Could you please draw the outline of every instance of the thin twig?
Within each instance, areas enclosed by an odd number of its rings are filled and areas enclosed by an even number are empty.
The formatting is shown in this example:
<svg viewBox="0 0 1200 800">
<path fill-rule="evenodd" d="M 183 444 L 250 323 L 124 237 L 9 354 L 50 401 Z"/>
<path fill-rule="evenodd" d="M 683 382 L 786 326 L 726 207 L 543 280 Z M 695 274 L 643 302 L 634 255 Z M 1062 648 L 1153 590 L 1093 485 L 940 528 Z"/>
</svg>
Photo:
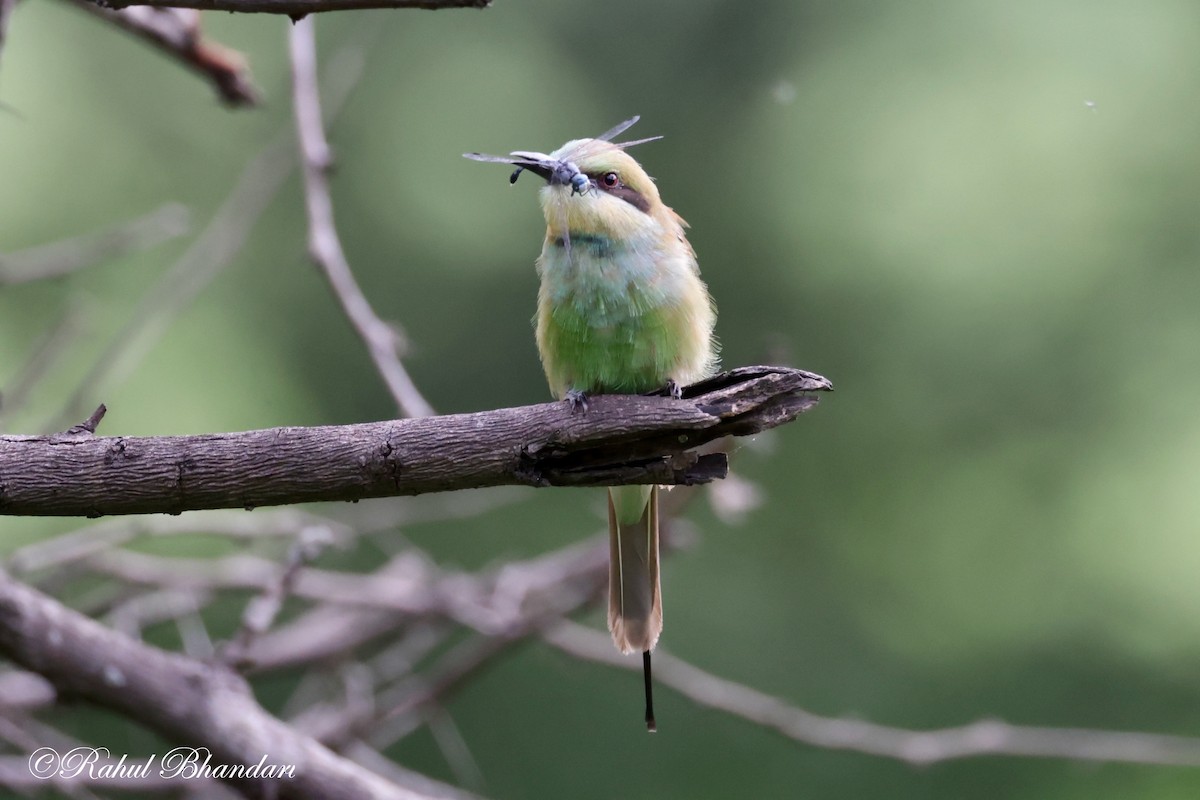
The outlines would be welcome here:
<svg viewBox="0 0 1200 800">
<path fill-rule="evenodd" d="M 330 148 L 324 134 L 317 80 L 314 21 L 308 17 L 293 24 L 289 32 L 289 44 L 292 68 L 294 114 L 302 161 L 308 229 L 308 245 L 310 256 L 322 271 L 348 319 L 366 346 L 370 356 L 402 415 L 408 417 L 430 416 L 435 412 L 419 391 L 399 359 L 398 349 L 400 341 L 396 331 L 376 315 L 354 278 L 336 229 L 328 176 L 332 161 Z"/>
<path fill-rule="evenodd" d="M 263 511 L 253 515 L 225 510 L 200 512 L 178 517 L 149 516 L 116 518 L 86 525 L 63 535 L 32 543 L 13 552 L 7 557 L 6 568 L 21 573 L 60 568 L 145 536 L 162 537 L 212 535 L 251 542 L 268 538 L 294 537 L 307 528 L 318 528 L 337 542 L 345 542 L 354 536 L 354 531 L 344 524 L 310 512 L 293 508 L 282 508 Z"/>
<path fill-rule="evenodd" d="M 199 10 L 180 7 L 184 4 L 158 4 L 158 8 L 143 3 L 131 4 L 101 4 L 87 0 L 70 0 L 78 7 L 104 19 L 142 39 L 210 81 L 223 102 L 232 107 L 258 105 L 261 99 L 259 91 L 254 84 L 245 58 L 240 53 L 204 38 L 200 28 Z"/>
<path fill-rule="evenodd" d="M 1072 759 L 1089 761 L 1200 766 L 1200 738 L 1145 733 L 1014 725 L 998 720 L 981 720 L 963 726 L 925 731 L 897 728 L 855 719 L 827 717 L 813 713 L 741 684 L 714 676 L 659 648 L 655 652 L 655 676 L 660 684 L 671 687 L 699 705 L 717 709 L 778 732 L 798 742 L 828 749 L 847 750 L 896 759 L 917 765 L 980 756 L 1005 756 Z M 549 644 L 575 657 L 626 669 L 640 670 L 641 664 L 616 653 L 607 635 L 565 620 L 562 624 L 541 634 Z"/>
<path fill-rule="evenodd" d="M 279 592 L 278 586 L 286 581 L 288 593 L 298 598 L 317 601 L 346 610 L 380 610 L 412 619 L 442 615 L 484 635 L 502 634 L 523 623 L 531 604 L 562 593 L 564 585 L 597 581 L 606 567 L 607 552 L 602 542 L 580 542 L 527 561 L 511 562 L 481 573 L 444 572 L 419 551 L 409 550 L 395 557 L 374 572 L 368 574 L 310 567 L 294 575 L 295 556 L 285 565 L 246 554 L 208 559 L 169 557 L 116 549 L 96 554 L 86 562 L 94 573 L 111 577 L 127 585 L 153 587 L 180 592 L 212 593 L 231 590 L 257 590 L 267 595 Z M 287 649 L 274 640 L 280 632 L 271 633 L 272 641 L 260 647 L 256 641 L 253 652 L 263 654 Z M 357 622 L 341 626 L 352 631 L 355 645 L 365 642 L 366 627 Z M 328 639 L 309 631 L 309 640 L 328 643 Z M 318 660 L 324 656 L 311 654 L 304 660 Z"/>
<path fill-rule="evenodd" d="M 163 622 L 176 620 L 183 616 L 196 614 L 212 597 L 209 593 L 197 590 L 169 588 L 137 594 L 116 604 L 104 618 L 113 628 L 130 637 L 141 638 L 143 629 Z"/>
<path fill-rule="evenodd" d="M 237 666 L 246 664 L 246 654 L 253 642 L 273 625 L 304 567 L 317 557 L 332 541 L 331 537 L 324 535 L 317 529 L 306 529 L 299 534 L 289 548 L 287 556 L 275 580 L 271 581 L 247 606 L 243 614 L 241 627 L 222 652 L 224 663 Z"/>
<path fill-rule="evenodd" d="M 88 565 L 94 572 L 134 585 L 166 587 L 190 591 L 255 590 L 265 599 L 272 599 L 269 608 L 274 608 L 283 591 L 300 598 L 347 606 L 365 606 L 419 616 L 437 612 L 442 606 L 429 591 L 428 577 L 423 575 L 417 580 L 407 580 L 395 574 L 394 570 L 375 575 L 310 568 L 301 570 L 304 562 L 290 556 L 286 564 L 248 555 L 235 555 L 211 559 L 178 558 L 121 550 L 98 553 L 87 561 Z M 255 635 L 267 630 L 263 627 Z"/>
<path fill-rule="evenodd" d="M 428 727 L 444 758 L 451 768 L 458 783 L 478 791 L 482 789 L 484 782 L 484 776 L 466 740 L 451 715 L 443 708 L 439 708 L 428 718 Z"/>
<path fill-rule="evenodd" d="M 86 436 L 94 436 L 99 425 L 103 418 L 107 413 L 107 407 L 102 403 L 83 421 L 67 429 L 62 435 L 75 437 Z"/>
<path fill-rule="evenodd" d="M 420 675 L 407 676 L 377 669 L 381 683 L 399 682 L 379 692 L 373 717 L 355 717 L 346 713 L 321 719 L 319 737 L 323 742 L 344 744 L 344 737 L 370 732 L 366 737 L 375 748 L 385 749 L 413 732 L 440 712 L 442 700 L 511 649 L 568 617 L 599 596 L 607 580 L 608 562 L 607 536 L 599 536 L 596 541 L 581 542 L 529 561 L 508 563 L 499 569 L 489 590 L 486 581 L 476 577 L 477 588 L 469 591 L 462 581 L 459 588 L 449 586 L 441 592 L 468 600 L 449 612 L 451 617 L 479 633 L 448 651 Z M 672 548 L 691 545 L 690 537 L 674 534 L 668 544 Z"/>
<path fill-rule="evenodd" d="M 189 216 L 186 208 L 176 203 L 169 203 L 143 216 L 109 229 L 90 233 L 6 254 L 0 254 L 0 285 L 12 285 L 61 277 L 88 267 L 150 248 L 165 241 L 184 235 L 189 229 Z"/>
</svg>

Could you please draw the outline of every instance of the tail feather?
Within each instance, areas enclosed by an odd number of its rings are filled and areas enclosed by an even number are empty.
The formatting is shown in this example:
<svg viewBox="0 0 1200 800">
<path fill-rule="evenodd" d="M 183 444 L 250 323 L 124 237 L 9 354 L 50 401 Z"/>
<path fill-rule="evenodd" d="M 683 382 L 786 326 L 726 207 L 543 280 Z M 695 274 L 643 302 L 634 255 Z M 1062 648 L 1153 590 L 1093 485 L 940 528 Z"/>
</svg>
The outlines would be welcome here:
<svg viewBox="0 0 1200 800">
<path fill-rule="evenodd" d="M 663 627 L 659 558 L 658 486 L 650 487 L 620 487 L 608 489 L 608 500 L 610 536 L 609 627 L 616 647 L 623 653 L 651 650 L 655 646 Z M 642 508 L 640 516 L 634 518 L 640 504 Z"/>
</svg>

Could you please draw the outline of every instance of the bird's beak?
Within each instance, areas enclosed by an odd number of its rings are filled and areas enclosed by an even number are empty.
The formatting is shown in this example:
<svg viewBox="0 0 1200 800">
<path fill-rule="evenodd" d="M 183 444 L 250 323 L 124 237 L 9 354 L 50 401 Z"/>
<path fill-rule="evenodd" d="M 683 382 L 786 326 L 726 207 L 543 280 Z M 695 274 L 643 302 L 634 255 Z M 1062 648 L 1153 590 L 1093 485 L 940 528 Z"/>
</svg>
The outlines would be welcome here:
<svg viewBox="0 0 1200 800">
<path fill-rule="evenodd" d="M 580 173 L 576 165 L 553 158 L 547 154 L 529 151 L 515 151 L 506 156 L 496 156 L 478 153 L 467 153 L 463 156 L 472 160 L 493 163 L 509 164 L 517 168 L 510 177 L 510 183 L 515 183 L 522 171 L 528 170 L 539 176 L 552 185 L 574 185 Z"/>
</svg>

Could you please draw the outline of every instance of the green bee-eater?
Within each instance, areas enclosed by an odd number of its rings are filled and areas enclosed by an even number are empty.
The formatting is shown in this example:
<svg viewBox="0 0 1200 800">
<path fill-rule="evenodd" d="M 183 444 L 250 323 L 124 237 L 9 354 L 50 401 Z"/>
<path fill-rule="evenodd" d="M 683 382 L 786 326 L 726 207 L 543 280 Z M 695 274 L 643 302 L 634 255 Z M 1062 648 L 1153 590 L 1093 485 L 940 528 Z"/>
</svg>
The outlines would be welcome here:
<svg viewBox="0 0 1200 800">
<path fill-rule="evenodd" d="M 615 144 L 609 140 L 637 122 L 636 116 L 599 137 L 569 141 L 551 154 L 517 151 L 506 157 L 466 154 L 469 158 L 517 165 L 512 181 L 525 169 L 548 181 L 539 194 L 548 229 L 537 265 L 540 282 L 535 338 L 552 394 L 586 410 L 587 395 L 611 393 L 642 393 L 669 386 L 677 397 L 678 388 L 712 374 L 716 366 L 715 307 L 700 276 L 694 252 L 684 236 L 684 221 L 662 201 L 654 181 L 624 149 L 651 139 Z M 623 653 L 642 652 L 646 679 L 648 728 L 655 730 L 650 696 L 649 656 L 662 630 L 659 555 L 658 486 L 623 486 L 608 489 L 610 564 L 608 624 L 616 647 Z"/>
</svg>

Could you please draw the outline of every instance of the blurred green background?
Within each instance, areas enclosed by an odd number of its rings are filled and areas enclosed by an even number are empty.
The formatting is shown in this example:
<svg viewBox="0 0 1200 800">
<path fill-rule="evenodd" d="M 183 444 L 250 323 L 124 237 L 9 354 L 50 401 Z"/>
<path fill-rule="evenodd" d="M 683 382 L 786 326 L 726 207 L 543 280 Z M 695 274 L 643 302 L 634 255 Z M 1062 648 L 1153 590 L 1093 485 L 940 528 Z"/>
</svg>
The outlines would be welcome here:
<svg viewBox="0 0 1200 800">
<path fill-rule="evenodd" d="M 1200 5 L 1177 0 L 1009 2 L 568 2 L 501 0 L 487 12 L 359 12 L 318 18 L 322 55 L 372 41 L 362 79 L 334 126 L 336 215 L 352 266 L 379 314 L 402 323 L 413 346 L 407 365 L 432 404 L 445 413 L 547 400 L 531 330 L 542 225 L 532 179 L 509 188 L 506 169 L 462 160 L 463 151 L 547 150 L 640 113 L 636 136 L 666 135 L 635 153 L 685 219 L 718 308 L 725 365 L 781 360 L 828 375 L 838 388 L 812 413 L 736 457 L 735 467 L 765 492 L 765 504 L 734 527 L 694 503 L 701 544 L 665 564 L 666 648 L 704 668 L 815 711 L 908 727 L 946 727 L 990 715 L 1021 723 L 1200 734 L 1200 223 Z M 918 769 L 874 757 L 806 748 L 661 690 L 657 737 L 640 732 L 639 679 L 532 645 L 501 661 L 449 703 L 492 797 L 1197 798 L 1196 770 L 982 758 Z M 191 208 L 195 230 L 207 221 L 250 159 L 290 121 L 284 19 L 209 14 L 206 31 L 247 54 L 268 101 L 260 110 L 226 111 L 201 79 L 66 4 L 33 0 L 18 7 L 0 67 L 0 98 L 20 114 L 0 113 L 0 252 L 116 224 L 173 200 Z M 368 359 L 305 256 L 303 202 L 294 174 L 234 261 L 180 314 L 126 379 L 103 390 L 106 434 L 166 434 L 375 420 L 395 412 Z M 83 314 L 83 333 L 6 431 L 38 432 L 59 409 L 81 375 L 187 243 L 186 238 L 55 281 L 0 289 L 0 388 L 10 381 L 37 340 L 70 306 Z M 542 491 L 479 519 L 432 524 L 405 531 L 446 563 L 470 566 L 550 550 L 601 528 L 598 492 Z M 453 780 L 445 759 L 425 732 L 393 751 L 407 766 Z M 6 547 L 72 528 L 72 520 L 0 521 Z"/>
</svg>

